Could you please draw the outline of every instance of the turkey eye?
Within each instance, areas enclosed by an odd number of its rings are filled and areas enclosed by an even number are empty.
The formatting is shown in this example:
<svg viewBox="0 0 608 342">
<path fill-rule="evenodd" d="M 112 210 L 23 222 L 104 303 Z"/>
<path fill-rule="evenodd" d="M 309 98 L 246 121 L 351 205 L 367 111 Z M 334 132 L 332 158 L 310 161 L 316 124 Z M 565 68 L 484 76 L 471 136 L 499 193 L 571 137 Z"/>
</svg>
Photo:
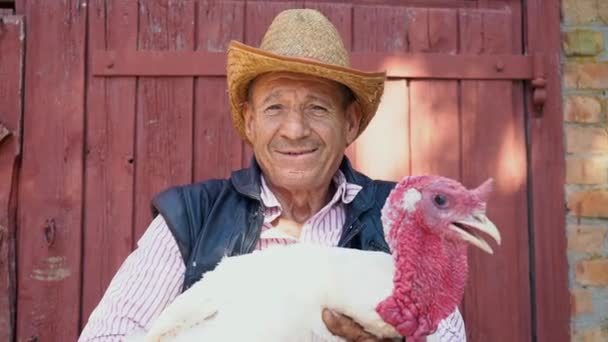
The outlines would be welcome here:
<svg viewBox="0 0 608 342">
<path fill-rule="evenodd" d="M 436 205 L 440 207 L 444 207 L 447 205 L 448 201 L 446 197 L 446 196 L 439 194 L 437 195 L 435 195 L 433 199 Z"/>
</svg>

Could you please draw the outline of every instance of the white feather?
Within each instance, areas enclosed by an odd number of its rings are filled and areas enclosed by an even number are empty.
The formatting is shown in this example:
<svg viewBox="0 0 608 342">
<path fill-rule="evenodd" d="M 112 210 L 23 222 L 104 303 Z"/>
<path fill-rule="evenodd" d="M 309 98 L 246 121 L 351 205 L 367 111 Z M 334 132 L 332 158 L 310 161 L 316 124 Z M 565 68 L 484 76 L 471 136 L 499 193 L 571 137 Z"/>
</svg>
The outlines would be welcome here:
<svg viewBox="0 0 608 342">
<path fill-rule="evenodd" d="M 277 246 L 247 255 L 225 258 L 214 271 L 208 272 L 203 279 L 175 299 L 152 324 L 148 333 L 143 339 L 139 337 L 134 339 L 138 341 L 239 341 L 246 340 L 252 342 L 294 341 L 298 342 L 319 341 L 342 341 L 327 330 L 321 318 L 323 308 L 328 308 L 352 317 L 367 330 L 380 337 L 398 337 L 396 330 L 382 320 L 375 310 L 376 305 L 392 293 L 394 264 L 390 254 L 301 243 L 287 246 Z"/>
</svg>

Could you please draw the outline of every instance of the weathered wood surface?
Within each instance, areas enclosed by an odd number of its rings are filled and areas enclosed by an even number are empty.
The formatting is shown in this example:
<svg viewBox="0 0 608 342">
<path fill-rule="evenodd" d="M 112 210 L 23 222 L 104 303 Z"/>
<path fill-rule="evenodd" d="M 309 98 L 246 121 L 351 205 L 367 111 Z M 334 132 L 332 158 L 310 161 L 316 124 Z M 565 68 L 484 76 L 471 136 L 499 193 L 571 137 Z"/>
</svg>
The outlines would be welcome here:
<svg viewBox="0 0 608 342">
<path fill-rule="evenodd" d="M 90 75 L 90 55 L 85 56 L 85 43 L 89 50 L 195 51 L 222 52 L 232 38 L 256 46 L 273 17 L 283 9 L 306 6 L 319 9 L 334 21 L 348 48 L 356 52 L 428 52 L 450 54 L 522 54 L 522 14 L 541 2 L 531 1 L 524 6 L 506 1 L 435 0 L 284 1 L 144 0 L 140 1 L 100 0 L 55 2 L 22 0 L 16 2 L 17 13 L 27 15 L 27 49 L 25 83 L 25 151 L 19 191 L 18 232 L 19 281 L 17 337 L 23 340 L 33 337 L 52 336 L 57 340 L 75 340 L 79 322 L 84 324 L 115 272 L 150 222 L 150 198 L 167 186 L 226 176 L 233 170 L 249 164 L 252 150 L 238 138 L 229 117 L 225 79 L 221 76 L 189 77 L 98 77 Z M 562 217 L 554 214 L 561 211 L 563 169 L 559 99 L 550 97 L 546 111 L 554 116 L 537 119 L 527 118 L 522 81 L 411 80 L 395 78 L 387 81 L 385 94 L 376 118 L 348 153 L 357 168 L 373 177 L 396 180 L 407 174 L 438 173 L 459 179 L 472 187 L 488 177 L 496 178 L 497 191 L 490 205 L 490 216 L 503 228 L 503 244 L 491 258 L 475 251 L 471 253 L 471 279 L 463 307 L 470 341 L 503 340 L 531 341 L 534 328 L 540 340 L 563 340 L 568 330 L 568 305 L 564 234 Z M 538 43 L 536 49 L 553 49 L 550 88 L 559 92 L 558 57 L 559 42 Z M 530 126 L 530 166 L 526 161 L 525 126 Z M 529 213 L 527 193 L 531 193 L 535 212 Z M 528 277 L 533 258 L 535 276 L 532 283 Z M 557 7 L 543 3 L 544 8 L 554 15 Z M 530 231 L 543 239 L 527 240 Z M 551 194 L 552 202 L 536 194 Z M 0 267 L 4 250 L 0 242 Z M 552 322 L 562 322 L 557 330 Z"/>
<path fill-rule="evenodd" d="M 526 153 L 522 86 L 519 82 L 503 81 L 464 81 L 410 80 L 400 86 L 403 90 L 396 90 L 396 81 L 388 81 L 383 104 L 370 128 L 357 142 L 357 167 L 371 176 L 392 179 L 403 176 L 407 170 L 413 174 L 440 174 L 461 180 L 469 186 L 476 186 L 490 176 L 496 179 L 496 191 L 490 204 L 490 216 L 503 230 L 503 244 L 492 258 L 475 250 L 471 252 L 471 275 L 463 307 L 469 339 L 475 341 L 498 340 L 530 340 L 532 336 L 528 252 L 528 235 L 526 188 Z M 461 53 L 486 54 L 514 53 L 510 12 L 502 10 L 461 10 L 410 8 L 401 14 L 393 8 L 362 8 L 360 17 L 355 6 L 353 26 L 369 28 L 362 36 L 355 35 L 354 51 L 390 51 L 391 47 L 411 52 L 456 54 Z M 392 115 L 383 126 L 383 115 Z M 500 276 L 487 276 L 498 271 Z M 496 312 L 495 307 L 504 308 Z"/>
<path fill-rule="evenodd" d="M 171 185 L 187 183 L 192 180 L 193 118 L 193 78 L 146 78 L 139 78 L 137 90 L 135 173 L 135 197 L 134 208 L 135 212 L 134 239 L 139 239 L 151 221 L 150 208 L 150 200 L 155 194 Z M 174 2 L 168 2 L 161 0 L 139 2 L 139 21 L 138 44 L 140 50 L 167 50 L 194 51 L 195 8 L 193 0 Z"/>
<path fill-rule="evenodd" d="M 226 81 L 224 77 L 200 77 L 195 80 L 194 115 L 193 119 L 194 131 L 193 149 L 194 181 L 200 181 L 213 178 L 224 178 L 229 177 L 232 171 L 241 168 L 244 163 L 248 164 L 249 160 L 244 160 L 244 145 L 232 124 L 229 106 Z M 245 3 L 238 1 L 204 1 L 199 4 L 196 49 L 207 51 L 225 51 L 230 40 L 243 41 L 244 33 Z"/>
<path fill-rule="evenodd" d="M 524 126 L 525 116 L 522 88 L 508 81 L 462 81 L 461 92 L 462 118 L 462 179 L 467 186 L 477 186 L 491 176 L 494 180 L 494 193 L 489 204 L 488 213 L 501 230 L 502 242 L 492 257 L 478 250 L 471 250 L 469 261 L 471 272 L 465 300 L 465 315 L 469 324 L 467 333 L 469 340 L 478 341 L 495 340 L 532 341 L 532 332 L 530 299 L 528 221 L 526 144 Z M 511 15 L 504 11 L 472 11 L 460 12 L 461 44 L 464 52 L 483 54 L 509 53 L 513 50 L 510 26 L 512 21 Z"/>
<path fill-rule="evenodd" d="M 86 147 L 85 156 L 85 186 L 83 266 L 84 271 L 82 297 L 82 323 L 85 324 L 91 312 L 99 301 L 113 276 L 133 247 L 133 232 L 135 141 L 136 79 L 131 77 L 125 78 L 104 78 L 94 77 L 89 73 L 87 77 Z M 136 2 L 117 0 L 96 0 L 88 2 L 89 51 L 111 49 L 137 49 L 137 26 L 138 8 Z M 91 54 L 86 61 L 90 64 Z"/>
<path fill-rule="evenodd" d="M 408 92 L 408 85 L 406 80 L 390 80 L 385 83 L 385 91 L 380 107 L 370 125 L 355 143 L 354 152 L 354 165 L 361 171 L 373 177 L 395 181 L 410 173 L 410 110 Z M 407 52 L 407 29 L 407 8 L 398 8 L 362 6 L 355 6 L 353 13 L 353 52 Z"/>
<path fill-rule="evenodd" d="M 83 190 L 83 173 L 85 90 L 85 65 L 86 9 L 73 1 L 28 1 L 18 6 L 26 19 L 26 50 L 25 62 L 23 155 L 19 186 L 18 235 L 18 286 L 17 337 L 19 341 L 52 339 L 56 341 L 75 341 L 78 335 L 81 295 L 81 261 Z"/>
<path fill-rule="evenodd" d="M 534 274 L 534 303 L 537 341 L 568 341 L 570 337 L 570 306 L 568 285 L 568 263 L 566 253 L 565 214 L 565 166 L 563 138 L 563 124 L 561 86 L 560 2 L 556 0 L 533 0 L 526 2 L 525 14 L 529 23 L 526 34 L 530 53 L 543 53 L 546 58 L 544 67 L 547 78 L 547 100 L 542 113 L 537 113 L 531 105 L 531 91 L 528 90 L 527 112 L 531 114 L 526 125 L 529 132 L 530 156 L 530 187 L 531 205 L 533 209 L 531 235 L 533 239 Z"/>
<path fill-rule="evenodd" d="M 457 81 L 410 81 L 411 120 L 411 174 L 438 174 L 460 180 L 460 165 L 462 158 L 460 147 L 461 135 L 466 133 L 460 125 L 459 90 Z M 458 44 L 456 11 L 441 9 L 437 10 L 421 9 L 410 9 L 409 14 L 408 40 L 410 44 L 409 49 L 413 52 L 426 52 L 457 53 Z"/>
<path fill-rule="evenodd" d="M 22 86 L 23 40 L 24 36 L 23 17 L 19 16 L 3 16 L 0 12 L 0 142 L 0 341 L 12 341 L 15 333 L 16 295 L 16 222 L 18 173 L 19 161 L 21 153 Z"/>
</svg>

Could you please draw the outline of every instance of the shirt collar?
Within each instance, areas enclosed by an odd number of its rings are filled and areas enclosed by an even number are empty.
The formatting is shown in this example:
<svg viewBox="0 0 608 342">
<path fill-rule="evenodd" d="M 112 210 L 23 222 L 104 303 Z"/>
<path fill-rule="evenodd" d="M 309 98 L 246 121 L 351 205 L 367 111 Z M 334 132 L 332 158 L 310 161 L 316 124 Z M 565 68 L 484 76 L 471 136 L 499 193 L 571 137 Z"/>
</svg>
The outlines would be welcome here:
<svg viewBox="0 0 608 342">
<path fill-rule="evenodd" d="M 349 184 L 346 180 L 346 178 L 342 171 L 338 170 L 334 176 L 333 175 L 332 181 L 336 189 L 336 191 L 329 203 L 331 205 L 335 204 L 339 201 L 345 204 L 352 202 L 357 192 L 348 190 L 359 190 L 361 187 L 355 184 Z M 281 211 L 281 207 L 276 197 L 269 187 L 263 175 L 261 175 L 261 199 L 265 208 L 277 208 Z"/>
</svg>

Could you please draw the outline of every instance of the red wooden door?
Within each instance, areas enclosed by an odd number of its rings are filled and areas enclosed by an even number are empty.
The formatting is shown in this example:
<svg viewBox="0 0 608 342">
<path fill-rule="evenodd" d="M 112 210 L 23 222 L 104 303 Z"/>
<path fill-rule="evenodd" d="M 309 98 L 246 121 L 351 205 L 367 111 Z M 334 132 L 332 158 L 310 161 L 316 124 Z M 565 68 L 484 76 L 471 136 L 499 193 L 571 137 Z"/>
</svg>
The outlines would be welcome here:
<svg viewBox="0 0 608 342">
<path fill-rule="evenodd" d="M 17 174 L 21 149 L 21 129 L 22 107 L 21 96 L 23 52 L 23 39 L 24 31 L 23 18 L 19 16 L 3 15 L 0 10 L 0 99 L 0 160 L 0 341 L 11 341 L 14 335 L 16 292 L 15 284 L 16 272 L 15 268 L 16 232 L 15 220 L 17 205 Z"/>
<path fill-rule="evenodd" d="M 469 261 L 471 272 L 463 307 L 468 336 L 471 341 L 526 341 L 531 339 L 531 309 L 530 302 L 527 188 L 524 95 L 521 81 L 484 79 L 480 80 L 422 78 L 412 79 L 394 77 L 388 83 L 386 97 L 376 117 L 354 148 L 355 165 L 372 176 L 397 180 L 404 174 L 440 174 L 461 180 L 466 186 L 475 186 L 491 176 L 496 180 L 496 191 L 489 205 L 489 215 L 502 230 L 503 243 L 492 257 L 471 249 Z M 416 8 L 371 8 L 359 7 L 354 10 L 353 20 L 368 24 L 353 25 L 354 52 L 398 52 L 484 55 L 520 53 L 520 44 L 516 44 L 514 24 L 519 8 L 488 9 Z"/>
<path fill-rule="evenodd" d="M 355 67 L 389 70 L 386 92 L 376 118 L 348 153 L 357 168 L 373 177 L 396 180 L 407 174 L 435 173 L 450 176 L 474 187 L 490 176 L 496 180 L 496 191 L 488 212 L 501 229 L 504 241 L 492 258 L 475 251 L 471 253 L 471 274 L 463 308 L 470 341 L 566 341 L 569 318 L 563 222 L 546 214 L 559 208 L 563 197 L 558 189 L 552 199 L 541 201 L 534 190 L 545 187 L 559 189 L 563 157 L 558 147 L 561 141 L 557 63 L 559 41 L 535 45 L 525 18 L 541 8 L 541 1 L 497 0 L 312 1 L 116 0 L 91 0 L 77 3 L 17 1 L 17 10 L 28 18 L 25 93 L 25 150 L 30 151 L 23 163 L 20 182 L 18 339 L 53 335 L 57 340 L 73 340 L 100 298 L 113 275 L 150 221 L 149 200 L 154 193 L 170 185 L 229 175 L 230 171 L 248 164 L 251 153 L 232 128 L 226 94 L 224 51 L 232 38 L 256 46 L 272 18 L 283 9 L 298 7 L 318 8 L 334 22 L 352 53 Z M 532 115 L 529 80 L 535 72 L 527 51 L 550 53 L 549 95 L 542 118 Z M 560 20 L 553 1 L 542 2 L 557 38 Z M 553 174 L 547 181 L 533 175 Z M 543 239 L 532 239 L 539 232 L 547 234 Z M 61 306 L 61 318 L 52 313 Z"/>
</svg>

